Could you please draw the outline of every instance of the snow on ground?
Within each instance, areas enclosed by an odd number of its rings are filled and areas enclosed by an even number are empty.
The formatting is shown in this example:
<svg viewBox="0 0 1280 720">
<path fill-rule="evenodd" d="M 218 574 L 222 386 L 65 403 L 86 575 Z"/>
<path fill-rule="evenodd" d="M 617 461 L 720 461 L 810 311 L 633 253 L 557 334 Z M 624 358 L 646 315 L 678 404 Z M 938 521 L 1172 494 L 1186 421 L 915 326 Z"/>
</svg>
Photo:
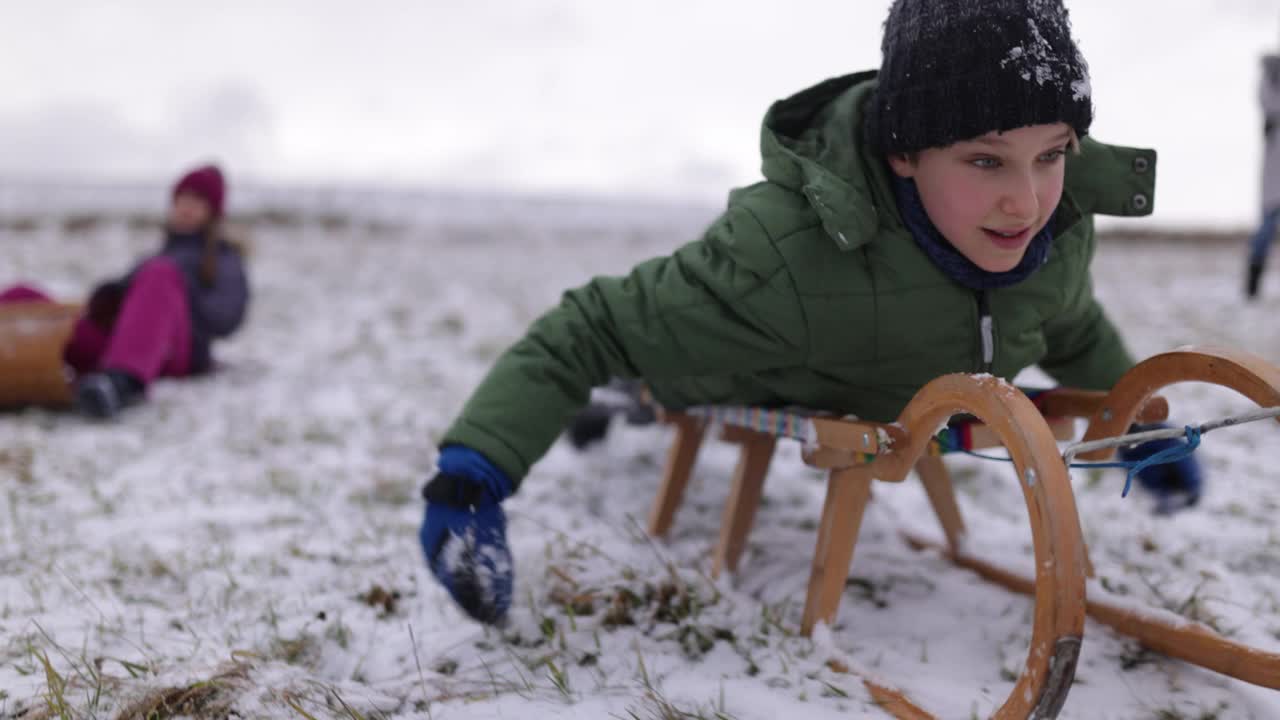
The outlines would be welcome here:
<svg viewBox="0 0 1280 720">
<path fill-rule="evenodd" d="M 254 236 L 252 322 L 219 352 L 226 367 L 212 378 L 157 384 L 150 402 L 107 426 L 38 410 L 0 416 L 0 718 L 157 716 L 273 718 L 886 718 L 848 668 L 885 679 L 946 718 L 984 717 L 1006 697 L 1026 653 L 1033 604 L 901 542 L 901 526 L 934 530 L 924 494 L 916 482 L 875 487 L 837 623 L 815 641 L 796 636 L 824 484 L 798 461 L 798 447 L 781 446 L 740 572 L 712 583 L 706 575 L 734 454 L 720 443 L 706 446 L 670 539 L 654 543 L 641 532 L 669 435 L 663 428 L 618 427 L 603 446 L 581 455 L 558 443 L 507 506 L 517 571 L 516 607 L 506 630 L 487 630 L 465 620 L 426 573 L 417 541 L 420 484 L 432 467 L 436 439 L 495 357 L 562 289 L 666 250 L 696 233 L 699 218 L 626 217 L 611 223 L 527 222 L 510 213 L 500 221 L 424 222 L 394 233 L 306 223 L 260 229 Z M 1151 602 L 1273 650 L 1280 649 L 1280 550 L 1275 427 L 1257 424 L 1209 433 L 1199 454 L 1211 477 L 1203 506 L 1171 519 L 1151 517 L 1149 496 L 1119 497 L 1123 474 L 1076 471 L 1073 481 L 1101 584 L 1130 601 Z M 1103 246 L 1095 269 L 1097 290 L 1140 357 L 1191 342 L 1241 347 L 1280 361 L 1279 284 L 1255 306 L 1240 302 L 1242 249 L 1222 244 L 1130 243 Z M 1280 695 L 1153 654 L 1091 622 L 1063 718 L 1272 718 L 1280 716 Z M 120 221 L 70 233 L 48 221 L 33 228 L 0 231 L 0 283 L 29 277 L 70 298 L 154 245 L 154 233 Z M 1011 473 L 1004 465 L 962 458 L 952 463 L 975 548 L 1026 565 L 1031 557 L 1024 505 Z M 1196 422 L 1248 408 L 1234 393 L 1188 385 L 1168 392 L 1178 421 Z"/>
</svg>

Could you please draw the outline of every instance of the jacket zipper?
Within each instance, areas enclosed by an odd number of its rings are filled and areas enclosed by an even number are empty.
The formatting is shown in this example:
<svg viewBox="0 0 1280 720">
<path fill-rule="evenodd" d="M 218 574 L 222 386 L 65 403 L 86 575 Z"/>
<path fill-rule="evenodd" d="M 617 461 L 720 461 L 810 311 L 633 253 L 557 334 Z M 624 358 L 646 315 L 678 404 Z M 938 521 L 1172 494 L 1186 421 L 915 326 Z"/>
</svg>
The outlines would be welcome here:
<svg viewBox="0 0 1280 720">
<path fill-rule="evenodd" d="M 979 314 L 979 332 L 981 339 L 981 362 L 979 368 L 980 372 L 989 373 L 992 367 L 994 356 L 993 320 L 990 311 L 988 296 L 986 290 L 977 290 L 977 302 Z"/>
</svg>

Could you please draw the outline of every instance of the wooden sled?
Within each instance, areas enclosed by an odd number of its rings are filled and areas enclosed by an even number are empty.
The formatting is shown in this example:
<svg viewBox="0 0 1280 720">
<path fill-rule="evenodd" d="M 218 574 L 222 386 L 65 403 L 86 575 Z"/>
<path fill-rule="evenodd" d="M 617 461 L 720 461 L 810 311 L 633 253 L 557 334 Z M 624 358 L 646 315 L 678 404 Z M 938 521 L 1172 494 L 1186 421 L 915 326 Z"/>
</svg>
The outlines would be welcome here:
<svg viewBox="0 0 1280 720">
<path fill-rule="evenodd" d="M 650 534 L 661 536 L 669 529 L 709 420 L 723 425 L 723 438 L 742 445 L 713 559 L 713 572 L 735 569 L 760 500 L 763 481 L 778 437 L 804 441 L 807 464 L 831 471 L 801 626 L 807 635 L 818 621 L 834 621 L 872 481 L 900 482 L 915 467 L 942 527 L 945 545 L 908 535 L 915 547 L 934 546 L 959 565 L 973 569 L 986 578 L 1036 598 L 1032 638 L 1024 669 L 1009 696 L 992 716 L 996 718 L 1055 718 L 1073 681 L 1086 612 L 1156 650 L 1256 684 L 1275 687 L 1280 680 L 1280 657 L 1229 641 L 1205 626 L 1085 598 L 1085 578 L 1093 574 L 1080 529 L 1067 469 L 1055 441 L 1074 439 L 1074 417 L 1090 417 L 1086 440 L 1122 434 L 1133 423 L 1165 420 L 1169 405 L 1153 393 L 1175 382 L 1194 380 L 1232 387 L 1263 406 L 1280 406 L 1280 371 L 1254 355 L 1209 348 L 1193 348 L 1154 357 L 1128 372 L 1110 393 L 1058 389 L 1032 400 L 998 378 L 948 375 L 926 384 L 892 425 L 762 408 L 699 408 L 661 415 L 677 429 L 649 525 Z M 968 450 L 1003 445 L 1011 455 L 1029 512 L 1036 569 L 1032 578 L 968 555 L 963 549 L 964 525 L 949 474 L 940 456 L 949 449 L 931 434 L 951 416 L 974 416 L 966 430 Z M 897 718 L 934 718 L 892 687 L 870 679 L 864 681 L 876 702 Z M 1112 450 L 1080 455 L 1088 459 L 1104 459 Z"/>
<path fill-rule="evenodd" d="M 72 402 L 70 372 L 63 359 L 64 348 L 73 331 L 79 312 L 78 306 L 44 302 L 0 303 L 0 409 L 10 409 L 34 405 L 58 408 L 70 406 Z"/>
<path fill-rule="evenodd" d="M 1213 347 L 1190 347 L 1155 356 L 1137 365 L 1124 375 L 1092 413 L 1082 443 L 1122 435 L 1137 416 L 1139 407 L 1161 389 L 1180 382 L 1204 382 L 1233 389 L 1265 408 L 1280 407 L 1280 368 L 1250 353 Z M 1206 625 L 1156 608 L 1136 609 L 1129 603 L 1114 603 L 1102 598 L 1087 600 L 1087 613 L 1097 621 L 1133 638 L 1154 651 L 1260 686 L 1280 690 L 1280 654 L 1268 652 L 1228 639 Z M 971 569 L 987 579 L 1023 593 L 1035 594 L 1035 581 L 1023 574 L 967 553 L 950 535 L 945 546 L 909 533 L 903 535 L 915 547 L 936 547 L 957 564 Z M 943 467 L 937 479 L 942 500 L 933 504 L 940 517 L 954 501 L 954 491 Z M 1114 448 L 1081 452 L 1078 457 L 1084 460 L 1108 460 Z"/>
<path fill-rule="evenodd" d="M 658 497 L 649 519 L 649 533 L 662 537 L 670 527 L 709 421 L 722 425 L 724 439 L 742 445 L 713 558 L 713 572 L 735 570 L 760 501 L 763 483 L 778 437 L 803 441 L 805 463 L 829 471 L 828 487 L 811 568 L 801 630 L 808 635 L 817 622 L 834 622 L 847 577 L 863 513 L 874 481 L 900 482 L 916 466 L 947 536 L 957 542 L 965 531 L 940 455 L 942 449 L 932 432 L 955 415 L 972 416 L 967 435 L 973 448 L 1004 446 L 1010 451 L 1029 513 L 1036 563 L 1034 624 L 1025 668 L 994 718 L 1052 717 L 1058 712 L 1074 677 L 1084 622 L 1086 558 L 1067 470 L 1059 455 L 1057 441 L 1073 434 L 1073 422 L 1060 416 L 1048 422 L 1041 410 L 1058 416 L 1092 414 L 1106 394 L 1064 390 L 1047 395 L 1040 408 L 1014 387 L 994 377 L 956 374 L 937 378 L 920 390 L 893 425 L 800 412 L 745 408 L 694 408 L 681 413 L 662 412 L 662 418 L 676 427 Z M 867 681 L 867 687 L 885 708 L 901 719 L 933 717 L 884 683 Z M 1162 401 L 1154 401 L 1146 414 L 1152 419 L 1161 417 Z"/>
</svg>

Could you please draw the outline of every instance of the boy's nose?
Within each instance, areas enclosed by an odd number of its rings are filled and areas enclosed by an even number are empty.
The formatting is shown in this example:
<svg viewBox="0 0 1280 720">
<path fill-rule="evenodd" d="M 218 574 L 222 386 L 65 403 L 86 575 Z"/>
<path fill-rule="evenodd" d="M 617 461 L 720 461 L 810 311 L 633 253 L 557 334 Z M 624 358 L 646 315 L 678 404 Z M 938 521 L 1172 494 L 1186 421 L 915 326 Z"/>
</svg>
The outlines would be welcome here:
<svg viewBox="0 0 1280 720">
<path fill-rule="evenodd" d="M 1031 177 L 1016 177 L 1011 179 L 1005 188 L 1000 201 L 1000 211 L 1008 217 L 1030 222 L 1038 217 L 1038 203 L 1035 184 Z"/>
</svg>

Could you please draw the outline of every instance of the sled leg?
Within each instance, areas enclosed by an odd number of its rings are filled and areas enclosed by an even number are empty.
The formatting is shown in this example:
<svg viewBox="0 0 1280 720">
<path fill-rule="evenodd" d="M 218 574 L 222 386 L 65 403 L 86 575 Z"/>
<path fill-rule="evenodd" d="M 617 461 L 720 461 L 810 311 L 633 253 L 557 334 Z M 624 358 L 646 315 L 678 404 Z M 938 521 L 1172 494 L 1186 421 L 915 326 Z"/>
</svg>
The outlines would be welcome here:
<svg viewBox="0 0 1280 720">
<path fill-rule="evenodd" d="M 818 622 L 834 623 L 853 557 L 855 545 L 866 506 L 870 498 L 872 478 L 862 467 L 833 470 L 830 474 L 807 591 L 801 631 L 807 637 Z"/>
<path fill-rule="evenodd" d="M 655 537 L 664 537 L 669 530 L 675 513 L 682 501 L 684 492 L 705 433 L 705 426 L 696 418 L 686 415 L 672 415 L 670 421 L 675 427 L 675 436 L 669 450 L 658 495 L 651 510 L 648 526 L 649 534 Z"/>
<path fill-rule="evenodd" d="M 723 570 L 735 573 L 761 499 L 763 485 L 776 444 L 775 436 L 734 427 L 725 427 L 725 439 L 741 444 L 741 452 L 733 477 L 730 493 L 722 519 L 720 537 L 713 556 L 712 577 L 718 577 Z"/>
</svg>

